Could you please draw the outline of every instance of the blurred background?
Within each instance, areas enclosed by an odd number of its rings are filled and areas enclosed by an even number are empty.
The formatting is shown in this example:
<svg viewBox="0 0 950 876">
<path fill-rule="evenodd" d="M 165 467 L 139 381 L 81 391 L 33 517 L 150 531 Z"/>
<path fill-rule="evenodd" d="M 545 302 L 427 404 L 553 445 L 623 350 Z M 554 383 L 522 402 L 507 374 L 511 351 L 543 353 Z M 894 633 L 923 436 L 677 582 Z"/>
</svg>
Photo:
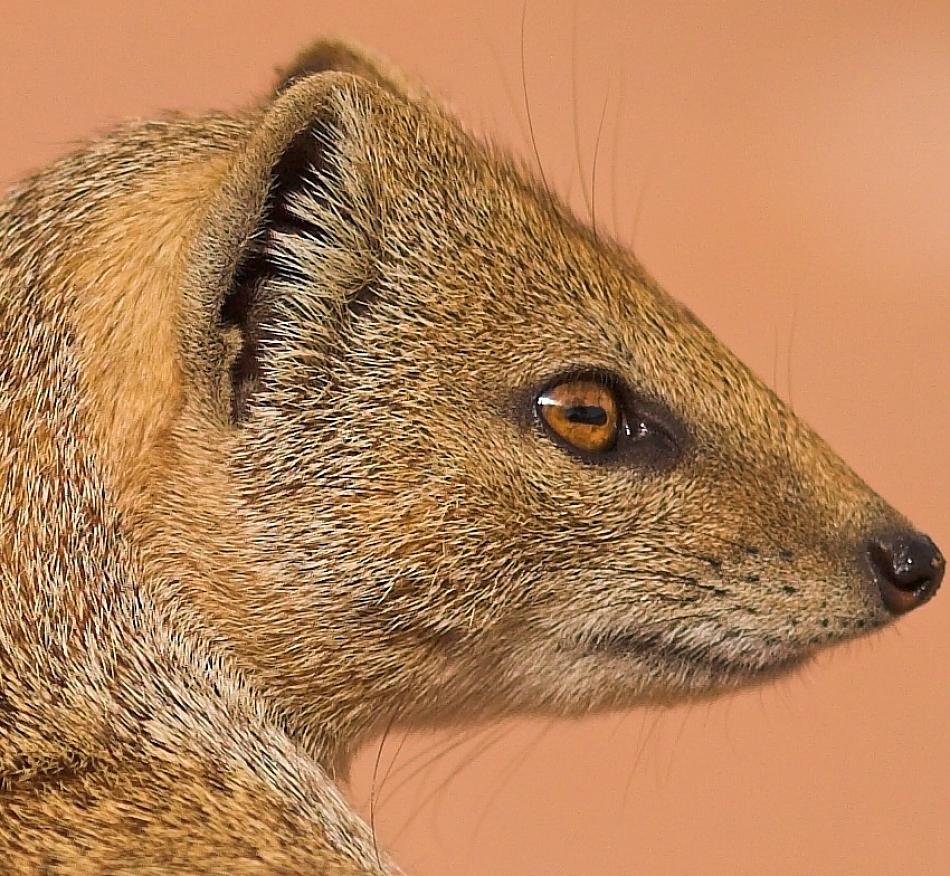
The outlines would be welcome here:
<svg viewBox="0 0 950 876">
<path fill-rule="evenodd" d="M 465 122 L 525 156 L 531 155 L 525 94 L 546 179 L 634 248 L 651 271 L 799 411 L 878 490 L 950 552 L 950 409 L 950 2 L 930 2 L 541 2 L 289 2 L 38 3 L 3 0 L 0 36 L 0 181 L 4 186 L 121 118 L 165 110 L 237 107 L 268 90 L 272 70 L 317 35 L 340 34 L 383 52 L 451 103 Z M 890 630 L 828 654 L 796 676 L 769 688 L 698 706 L 553 723 L 528 721 L 427 735 L 393 735 L 364 752 L 355 765 L 349 793 L 411 876 L 638 874 L 933 874 L 950 872 L 950 593 Z"/>
</svg>

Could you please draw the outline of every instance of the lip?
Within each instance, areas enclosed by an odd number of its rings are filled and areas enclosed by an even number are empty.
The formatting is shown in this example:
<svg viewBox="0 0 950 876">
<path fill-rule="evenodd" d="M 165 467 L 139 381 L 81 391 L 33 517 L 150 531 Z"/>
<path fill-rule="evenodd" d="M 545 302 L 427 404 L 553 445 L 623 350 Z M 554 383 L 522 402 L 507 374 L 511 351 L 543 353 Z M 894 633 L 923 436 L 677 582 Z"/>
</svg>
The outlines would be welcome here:
<svg viewBox="0 0 950 876">
<path fill-rule="evenodd" d="M 723 680 L 753 679 L 782 673 L 802 665 L 812 656 L 812 651 L 807 649 L 791 654 L 787 653 L 771 654 L 765 649 L 755 653 L 748 653 L 742 657 L 731 658 L 708 652 L 702 653 L 695 647 L 687 647 L 664 641 L 657 635 L 626 630 L 600 636 L 595 639 L 585 639 L 580 643 L 588 652 L 606 654 L 620 658 L 633 657 L 644 659 L 658 658 L 665 663 L 681 668 L 705 671 Z"/>
</svg>

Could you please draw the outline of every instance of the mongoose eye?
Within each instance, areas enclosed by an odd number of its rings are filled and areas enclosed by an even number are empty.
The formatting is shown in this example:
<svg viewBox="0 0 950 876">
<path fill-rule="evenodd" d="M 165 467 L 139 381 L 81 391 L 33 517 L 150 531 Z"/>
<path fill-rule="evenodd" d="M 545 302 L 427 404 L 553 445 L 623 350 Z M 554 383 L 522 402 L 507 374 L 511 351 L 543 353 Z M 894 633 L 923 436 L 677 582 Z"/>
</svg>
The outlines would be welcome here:
<svg viewBox="0 0 950 876">
<path fill-rule="evenodd" d="M 537 404 L 541 419 L 554 435 L 572 448 L 584 454 L 597 455 L 610 451 L 616 446 L 622 419 L 621 405 L 613 388 L 593 379 L 569 379 L 550 387 L 538 396 Z"/>
<path fill-rule="evenodd" d="M 688 438 L 686 431 L 675 416 L 662 403 L 640 396 L 609 372 L 594 371 L 563 377 L 551 383 L 535 397 L 535 410 L 548 435 L 557 443 L 584 461 L 634 465 L 638 467 L 665 468 L 677 461 Z"/>
</svg>

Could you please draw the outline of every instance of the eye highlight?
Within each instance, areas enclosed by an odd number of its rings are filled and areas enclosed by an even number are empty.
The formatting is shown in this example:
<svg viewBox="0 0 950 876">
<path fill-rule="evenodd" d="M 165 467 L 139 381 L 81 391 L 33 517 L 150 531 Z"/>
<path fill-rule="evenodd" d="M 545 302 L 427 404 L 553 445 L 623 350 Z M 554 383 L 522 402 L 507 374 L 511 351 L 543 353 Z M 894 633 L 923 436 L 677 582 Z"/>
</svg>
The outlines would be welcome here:
<svg viewBox="0 0 950 876">
<path fill-rule="evenodd" d="M 602 382 L 587 378 L 576 378 L 563 381 L 542 392 L 536 400 L 540 417 L 547 427 L 562 441 L 584 454 L 598 455 L 608 452 L 616 446 L 621 425 L 621 406 L 615 390 Z"/>
</svg>

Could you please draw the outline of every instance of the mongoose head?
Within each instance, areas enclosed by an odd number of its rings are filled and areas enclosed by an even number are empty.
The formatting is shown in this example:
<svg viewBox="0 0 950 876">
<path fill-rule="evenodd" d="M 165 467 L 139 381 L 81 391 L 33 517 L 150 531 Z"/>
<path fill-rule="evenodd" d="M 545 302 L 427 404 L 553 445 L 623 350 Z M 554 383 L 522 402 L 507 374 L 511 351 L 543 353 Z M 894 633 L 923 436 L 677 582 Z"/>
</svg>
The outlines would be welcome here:
<svg viewBox="0 0 950 876">
<path fill-rule="evenodd" d="M 578 219 L 529 172 L 468 133 L 421 91 L 351 49 L 327 43 L 302 56 L 271 101 L 234 121 L 196 121 L 189 138 L 216 143 L 206 158 L 198 148 L 187 172 L 201 196 L 167 203 L 160 187 L 176 174 L 154 172 L 148 195 L 164 211 L 154 233 L 181 247 L 180 270 L 164 292 L 171 340 L 167 360 L 125 353 L 113 344 L 110 400 L 101 404 L 116 471 L 131 528 L 155 575 L 246 668 L 301 739 L 335 752 L 390 722 L 412 724 L 531 711 L 570 715 L 705 694 L 767 678 L 807 660 L 817 649 L 876 629 L 934 594 L 944 569 L 938 549 L 881 499 L 688 311 L 665 293 L 627 251 Z M 173 376 L 152 384 L 163 397 L 117 408 L 130 374 L 161 368 Z M 154 331 L 153 304 L 115 308 L 108 318 Z M 167 147 L 162 137 L 139 136 L 149 151 Z"/>
</svg>

